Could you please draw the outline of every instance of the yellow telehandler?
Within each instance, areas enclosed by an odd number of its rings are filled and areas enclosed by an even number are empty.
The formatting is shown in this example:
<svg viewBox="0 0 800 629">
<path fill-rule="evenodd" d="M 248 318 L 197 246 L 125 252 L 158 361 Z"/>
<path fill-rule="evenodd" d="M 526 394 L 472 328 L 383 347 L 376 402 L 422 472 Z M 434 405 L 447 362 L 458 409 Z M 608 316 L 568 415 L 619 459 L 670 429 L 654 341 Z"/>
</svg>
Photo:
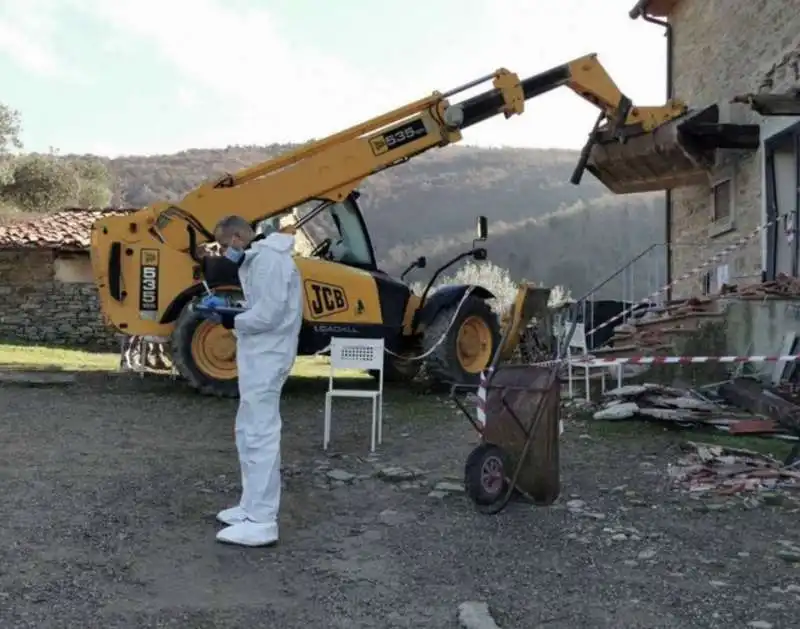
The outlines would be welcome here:
<svg viewBox="0 0 800 629">
<path fill-rule="evenodd" d="M 101 218 L 92 227 L 91 248 L 93 270 L 104 316 L 123 334 L 170 338 L 170 352 L 180 374 L 200 393 L 230 397 L 238 395 L 234 336 L 219 325 L 202 318 L 190 307 L 211 288 L 218 294 L 242 297 L 235 266 L 220 255 L 207 255 L 215 223 L 226 214 L 240 214 L 257 225 L 269 220 L 313 238 L 314 249 L 296 258 L 304 284 L 303 326 L 297 354 L 310 356 L 326 347 L 332 336 L 384 337 L 388 351 L 386 379 L 412 379 L 423 362 L 432 379 L 451 384 L 475 384 L 500 344 L 500 321 L 487 302 L 494 296 L 486 287 L 461 285 L 429 290 L 444 270 L 467 256 L 485 259 L 486 219 L 481 217 L 474 247 L 437 269 L 422 295 L 416 295 L 402 279 L 411 269 L 426 264 L 421 257 L 397 279 L 380 270 L 359 206 L 357 186 L 370 175 L 403 162 L 426 151 L 462 140 L 461 131 L 495 116 L 522 114 L 525 101 L 564 85 L 599 108 L 600 115 L 571 181 L 579 183 L 595 138 L 601 132 L 622 143 L 630 135 L 647 132 L 684 114 L 685 105 L 672 101 L 660 107 L 634 107 L 613 82 L 593 53 L 523 80 L 504 68 L 449 91 L 433 94 L 318 141 L 311 142 L 278 157 L 198 187 L 176 203 L 158 203 L 130 215 Z M 503 324 L 512 327 L 503 353 L 511 352 L 531 310 L 525 305 L 531 287 L 521 286 L 514 308 Z M 490 80 L 492 88 L 452 105 L 450 98 Z"/>
</svg>

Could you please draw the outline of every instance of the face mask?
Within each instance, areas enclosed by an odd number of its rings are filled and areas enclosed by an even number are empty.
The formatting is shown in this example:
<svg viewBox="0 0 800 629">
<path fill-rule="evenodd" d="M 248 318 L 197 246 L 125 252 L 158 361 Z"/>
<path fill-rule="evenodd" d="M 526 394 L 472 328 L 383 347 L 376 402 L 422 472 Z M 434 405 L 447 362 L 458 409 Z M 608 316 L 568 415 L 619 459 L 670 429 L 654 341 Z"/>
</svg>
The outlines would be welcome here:
<svg viewBox="0 0 800 629">
<path fill-rule="evenodd" d="M 230 246 L 225 249 L 224 257 L 228 259 L 239 265 L 244 258 L 245 254 L 244 250 Z"/>
</svg>

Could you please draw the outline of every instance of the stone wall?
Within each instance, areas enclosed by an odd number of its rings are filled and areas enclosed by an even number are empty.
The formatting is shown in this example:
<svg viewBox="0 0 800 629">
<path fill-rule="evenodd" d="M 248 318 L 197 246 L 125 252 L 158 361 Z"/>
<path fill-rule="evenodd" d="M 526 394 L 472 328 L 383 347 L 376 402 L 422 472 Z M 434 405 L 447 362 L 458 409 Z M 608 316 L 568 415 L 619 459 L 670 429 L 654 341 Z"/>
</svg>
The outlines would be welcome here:
<svg viewBox="0 0 800 629">
<path fill-rule="evenodd" d="M 88 254 L 73 254 L 69 256 L 48 250 L 19 250 L 15 251 L 0 251 L 0 335 L 1 341 L 65 346 L 74 348 L 119 350 L 119 343 L 113 330 L 104 324 L 101 317 L 96 289 L 83 272 L 64 272 L 68 264 L 79 271 L 88 264 Z M 68 281 L 57 280 L 56 259 L 62 262 L 58 275 Z"/>
<path fill-rule="evenodd" d="M 726 105 L 734 95 L 762 91 L 784 91 L 800 84 L 800 14 L 796 0 L 681 0 L 670 19 L 673 30 L 673 82 L 674 96 L 685 101 L 694 109 L 717 103 L 728 112 L 728 121 L 739 123 L 762 123 L 763 119 L 743 105 Z M 762 180 L 762 152 L 742 152 L 722 151 L 718 157 L 718 166 L 711 179 L 732 176 L 733 200 L 733 225 L 714 224 L 712 213 L 711 184 L 677 189 L 673 191 L 673 277 L 678 277 L 763 223 Z M 759 281 L 762 269 L 761 238 L 755 237 L 748 245 L 727 259 L 730 282 Z M 701 290 L 702 276 L 675 286 L 675 297 L 683 296 Z"/>
</svg>

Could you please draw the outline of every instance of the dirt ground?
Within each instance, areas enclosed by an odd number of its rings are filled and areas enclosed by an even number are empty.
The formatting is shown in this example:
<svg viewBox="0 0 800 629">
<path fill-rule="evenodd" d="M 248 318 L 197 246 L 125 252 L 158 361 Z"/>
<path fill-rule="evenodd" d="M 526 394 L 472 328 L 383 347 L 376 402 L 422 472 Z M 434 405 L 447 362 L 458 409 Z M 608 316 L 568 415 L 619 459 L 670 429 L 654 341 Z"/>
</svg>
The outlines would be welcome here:
<svg viewBox="0 0 800 629">
<path fill-rule="evenodd" d="M 168 381 L 109 376 L 59 388 L 1 387 L 4 412 L 0 426 L 0 495 L 4 514 L 0 547 L 0 628 L 203 628 L 276 627 L 362 628 L 457 627 L 457 604 L 467 600 L 487 601 L 500 628 L 675 629 L 753 627 L 796 628 L 800 596 L 800 569 L 779 555 L 781 549 L 800 542 L 796 502 L 773 506 L 749 504 L 738 497 L 711 505 L 671 489 L 664 479 L 666 466 L 678 456 L 676 438 L 648 431 L 615 436 L 579 422 L 567 422 L 562 445 L 562 498 L 550 509 L 517 503 L 496 517 L 478 514 L 464 495 L 428 496 L 436 482 L 461 478 L 464 459 L 475 443 L 475 434 L 444 397 L 391 390 L 387 393 L 384 443 L 377 456 L 368 457 L 369 425 L 362 401 L 336 403 L 331 452 L 321 450 L 323 382 L 297 378 L 289 383 L 283 408 L 285 488 L 278 547 L 248 550 L 216 543 L 214 513 L 238 500 L 238 467 L 231 433 L 236 402 L 202 398 Z M 397 465 L 418 478 L 385 480 L 375 472 Z"/>
</svg>

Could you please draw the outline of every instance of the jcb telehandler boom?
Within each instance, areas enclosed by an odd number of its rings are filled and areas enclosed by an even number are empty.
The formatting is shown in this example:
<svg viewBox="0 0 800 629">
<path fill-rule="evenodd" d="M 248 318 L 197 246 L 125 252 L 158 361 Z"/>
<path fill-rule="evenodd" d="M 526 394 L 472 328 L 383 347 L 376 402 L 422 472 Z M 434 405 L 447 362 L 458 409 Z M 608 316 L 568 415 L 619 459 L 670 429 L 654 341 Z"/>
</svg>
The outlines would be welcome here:
<svg viewBox="0 0 800 629">
<path fill-rule="evenodd" d="M 235 268 L 222 257 L 198 256 L 198 244 L 213 241 L 212 230 L 222 216 L 235 212 L 257 223 L 293 215 L 304 230 L 327 220 L 330 234 L 306 257 L 295 258 L 305 283 L 304 324 L 297 353 L 312 354 L 327 346 L 332 335 L 383 336 L 390 351 L 386 377 L 405 378 L 414 376 L 421 362 L 399 358 L 424 354 L 428 373 L 441 382 L 474 383 L 499 345 L 499 321 L 485 301 L 494 296 L 484 287 L 452 286 L 418 297 L 404 283 L 378 270 L 372 245 L 357 203 L 357 186 L 370 175 L 436 147 L 442 147 L 462 139 L 461 131 L 495 116 L 522 114 L 526 100 L 565 85 L 600 109 L 600 115 L 572 181 L 578 183 L 596 130 L 604 129 L 623 141 L 626 134 L 645 132 L 684 113 L 683 104 L 672 102 L 660 107 L 633 107 L 592 54 L 525 79 L 503 69 L 444 93 L 437 92 L 351 128 L 195 189 L 177 203 L 158 203 L 130 215 L 102 218 L 92 228 L 92 263 L 104 315 L 121 333 L 171 338 L 171 354 L 182 376 L 203 393 L 231 396 L 237 393 L 234 337 L 222 327 L 201 319 L 189 306 L 204 293 L 203 279 L 218 292 L 240 294 Z M 493 88 L 453 105 L 450 98 L 491 79 Z M 520 327 L 524 309 L 521 300 L 509 325 Z M 435 274 L 466 255 L 485 256 L 485 249 L 479 247 L 452 260 Z"/>
</svg>

